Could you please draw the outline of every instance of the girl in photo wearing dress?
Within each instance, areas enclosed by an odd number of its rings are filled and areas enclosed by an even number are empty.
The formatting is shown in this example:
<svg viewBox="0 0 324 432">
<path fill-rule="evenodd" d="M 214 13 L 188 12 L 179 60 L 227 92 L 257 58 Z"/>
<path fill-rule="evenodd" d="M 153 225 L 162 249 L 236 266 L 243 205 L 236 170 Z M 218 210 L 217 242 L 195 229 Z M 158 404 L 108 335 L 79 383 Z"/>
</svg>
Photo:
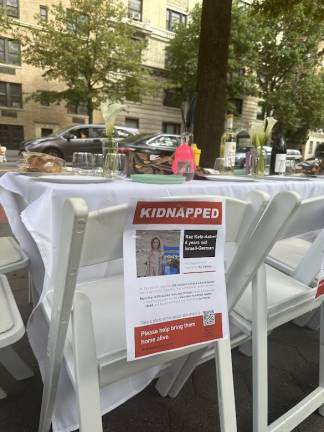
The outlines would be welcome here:
<svg viewBox="0 0 324 432">
<path fill-rule="evenodd" d="M 163 255 L 161 249 L 161 242 L 159 238 L 154 236 L 151 240 L 151 249 L 148 255 L 146 264 L 147 266 L 146 272 L 146 276 L 152 276 L 163 275 L 162 266 Z"/>
</svg>

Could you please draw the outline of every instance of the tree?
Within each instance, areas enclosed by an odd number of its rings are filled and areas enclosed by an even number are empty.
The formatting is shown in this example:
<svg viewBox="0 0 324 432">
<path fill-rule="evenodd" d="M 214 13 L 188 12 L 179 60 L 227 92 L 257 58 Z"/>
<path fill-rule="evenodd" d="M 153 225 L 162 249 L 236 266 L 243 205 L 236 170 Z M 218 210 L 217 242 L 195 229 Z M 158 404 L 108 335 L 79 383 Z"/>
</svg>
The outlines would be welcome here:
<svg viewBox="0 0 324 432">
<path fill-rule="evenodd" d="M 228 110 L 232 110 L 231 98 L 239 97 L 245 94 L 256 94 L 255 75 L 247 72 L 252 69 L 255 61 L 255 26 L 248 7 L 241 5 L 235 0 L 232 7 L 232 15 L 230 31 L 230 39 L 228 51 L 227 79 L 224 88 L 226 88 L 226 105 Z M 167 55 L 167 71 L 169 80 L 173 83 L 177 98 L 181 102 L 185 101 L 189 102 L 197 93 L 197 81 L 198 59 L 201 23 L 201 17 L 202 9 L 200 5 L 196 5 L 190 15 L 187 25 L 179 25 L 176 29 L 176 34 L 166 51 Z M 218 136 L 212 135 L 211 138 L 212 144 L 217 156 L 219 150 L 220 141 L 219 136 L 222 132 L 217 132 Z M 215 53 L 212 44 L 207 50 L 207 57 L 212 53 L 217 56 L 217 61 L 216 68 L 221 58 Z M 224 125 L 224 114 L 220 113 L 215 113 L 215 118 L 220 116 L 220 123 Z M 211 130 L 210 134 L 215 134 Z M 218 105 L 219 109 L 224 110 Z"/>
<path fill-rule="evenodd" d="M 202 152 L 201 162 L 202 166 L 210 166 L 214 161 L 219 152 L 219 145 L 224 128 L 224 123 L 226 99 L 226 86 L 227 68 L 230 36 L 232 0 L 203 0 L 202 12 L 197 77 L 197 91 L 198 95 L 194 121 L 194 139 L 201 148 Z"/>
<path fill-rule="evenodd" d="M 23 58 L 25 62 L 39 68 L 43 69 L 43 75 L 48 81 L 58 80 L 65 83 L 66 88 L 55 91 L 39 91 L 31 96 L 38 101 L 45 97 L 51 102 L 58 102 L 63 100 L 70 104 L 86 104 L 88 109 L 89 123 L 93 118 L 93 110 L 99 106 L 101 102 L 108 99 L 114 102 L 126 99 L 139 101 L 142 95 L 154 88 L 153 81 L 141 64 L 141 53 L 145 46 L 145 41 L 135 28 L 130 25 L 124 8 L 118 1 L 102 0 L 71 0 L 71 6 L 68 10 L 60 3 L 51 7 L 48 23 L 39 19 L 37 28 L 20 29 L 20 37 L 23 47 Z"/>
</svg>

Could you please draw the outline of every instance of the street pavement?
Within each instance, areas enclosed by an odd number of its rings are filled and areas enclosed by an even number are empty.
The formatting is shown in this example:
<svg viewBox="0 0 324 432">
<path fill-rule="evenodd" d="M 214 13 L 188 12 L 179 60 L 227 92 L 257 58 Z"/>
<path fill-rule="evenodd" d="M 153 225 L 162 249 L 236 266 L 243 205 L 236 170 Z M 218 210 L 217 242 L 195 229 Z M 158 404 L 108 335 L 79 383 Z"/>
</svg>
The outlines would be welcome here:
<svg viewBox="0 0 324 432">
<path fill-rule="evenodd" d="M 153 383 L 138 395 L 103 417 L 104 432 L 220 432 L 217 402 L 217 392 L 214 363 L 211 361 L 198 367 L 176 399 L 161 398 L 155 390 Z M 292 324 L 287 324 L 272 332 L 269 338 L 269 418 L 271 422 L 294 405 L 317 386 L 318 378 L 318 365 L 319 347 L 318 332 L 305 328 L 300 328 Z M 0 432 L 37 432 L 37 427 L 41 400 L 42 384 L 37 366 L 26 337 L 15 345 L 16 350 L 35 372 L 35 377 L 21 382 L 15 382 L 0 365 L 0 382 L 9 394 L 8 398 L 0 401 Z M 238 428 L 239 432 L 252 432 L 252 369 L 251 358 L 244 356 L 236 348 L 233 352 L 234 381 L 237 407 Z M 25 323 L 31 311 L 31 307 L 27 303 L 27 282 L 25 270 L 10 274 L 9 279 Z M 324 418 L 315 413 L 294 430 L 301 432 L 324 432 Z M 0 224 L 0 235 L 8 235 L 10 231 L 7 224 Z"/>
</svg>

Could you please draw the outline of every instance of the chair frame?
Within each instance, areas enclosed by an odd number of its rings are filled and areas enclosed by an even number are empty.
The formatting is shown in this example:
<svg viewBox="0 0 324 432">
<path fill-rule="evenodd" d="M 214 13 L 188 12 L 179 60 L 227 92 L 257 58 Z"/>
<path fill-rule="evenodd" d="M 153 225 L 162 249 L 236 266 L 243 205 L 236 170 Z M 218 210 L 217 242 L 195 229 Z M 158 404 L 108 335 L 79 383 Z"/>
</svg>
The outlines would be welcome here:
<svg viewBox="0 0 324 432">
<path fill-rule="evenodd" d="M 71 198 L 66 201 L 63 212 L 64 222 L 59 243 L 63 245 L 60 257 L 60 273 L 57 277 L 53 299 L 49 333 L 42 405 L 38 432 L 45 432 L 49 430 L 53 413 L 61 365 L 64 357 L 73 355 L 68 349 L 64 351 L 70 316 L 73 331 L 74 371 L 70 371 L 74 379 L 80 411 L 80 431 L 102 432 L 100 404 L 100 383 L 105 385 L 105 364 L 98 364 L 94 342 L 94 334 L 92 320 L 90 300 L 82 293 L 75 290 L 78 269 L 81 261 L 83 265 L 92 264 L 91 259 L 82 248 L 85 236 L 90 246 L 95 244 L 94 229 L 89 221 L 104 220 L 115 211 L 125 211 L 129 206 L 122 205 L 93 212 L 88 215 L 87 207 L 83 200 L 76 198 Z M 217 375 L 221 430 L 225 432 L 233 432 L 237 431 L 236 420 L 230 343 L 229 339 L 215 342 L 215 358 Z M 147 360 L 148 368 L 162 362 L 157 356 L 141 360 L 145 366 Z M 166 357 L 164 361 L 174 360 L 173 366 L 177 364 L 176 358 L 180 356 L 184 357 L 183 353 L 175 352 L 174 356 Z M 108 244 L 108 258 L 112 259 L 116 258 L 113 244 Z M 260 193 L 256 200 L 260 203 L 266 194 Z M 254 202 L 248 209 L 258 205 Z M 200 199 L 206 200 L 210 197 L 200 197 Z M 230 199 L 234 202 L 240 200 Z"/>
</svg>

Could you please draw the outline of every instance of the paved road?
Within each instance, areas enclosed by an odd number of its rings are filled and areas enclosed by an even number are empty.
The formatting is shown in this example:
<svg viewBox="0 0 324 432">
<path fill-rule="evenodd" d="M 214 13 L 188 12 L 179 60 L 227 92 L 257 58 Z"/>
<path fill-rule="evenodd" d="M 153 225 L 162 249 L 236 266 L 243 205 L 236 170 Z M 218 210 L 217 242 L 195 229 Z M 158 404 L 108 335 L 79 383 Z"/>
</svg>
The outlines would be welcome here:
<svg viewBox="0 0 324 432">
<path fill-rule="evenodd" d="M 176 399 L 161 398 L 154 389 L 154 383 L 139 394 L 103 418 L 104 432 L 219 432 L 219 426 L 214 363 L 210 361 L 197 369 Z M 318 375 L 318 332 L 288 324 L 274 331 L 270 336 L 269 359 L 270 368 L 269 375 L 270 388 L 269 393 L 270 420 L 272 421 L 296 403 L 317 385 Z M 36 362 L 25 337 L 15 346 L 20 355 L 35 369 L 35 377 L 16 384 L 0 366 L 0 384 L 11 393 L 9 398 L 0 401 L 0 432 L 36 432 L 40 406 L 42 386 Z M 233 361 L 239 432 L 252 432 L 251 408 L 252 409 L 251 359 L 234 350 Z M 31 309 L 26 303 L 26 273 L 21 271 L 10 275 L 10 281 L 22 314 L 26 321 Z M 294 431 L 305 432 L 324 432 L 324 419 L 315 412 Z M 6 225 L 0 225 L 0 235 L 7 235 L 9 230 Z"/>
</svg>

